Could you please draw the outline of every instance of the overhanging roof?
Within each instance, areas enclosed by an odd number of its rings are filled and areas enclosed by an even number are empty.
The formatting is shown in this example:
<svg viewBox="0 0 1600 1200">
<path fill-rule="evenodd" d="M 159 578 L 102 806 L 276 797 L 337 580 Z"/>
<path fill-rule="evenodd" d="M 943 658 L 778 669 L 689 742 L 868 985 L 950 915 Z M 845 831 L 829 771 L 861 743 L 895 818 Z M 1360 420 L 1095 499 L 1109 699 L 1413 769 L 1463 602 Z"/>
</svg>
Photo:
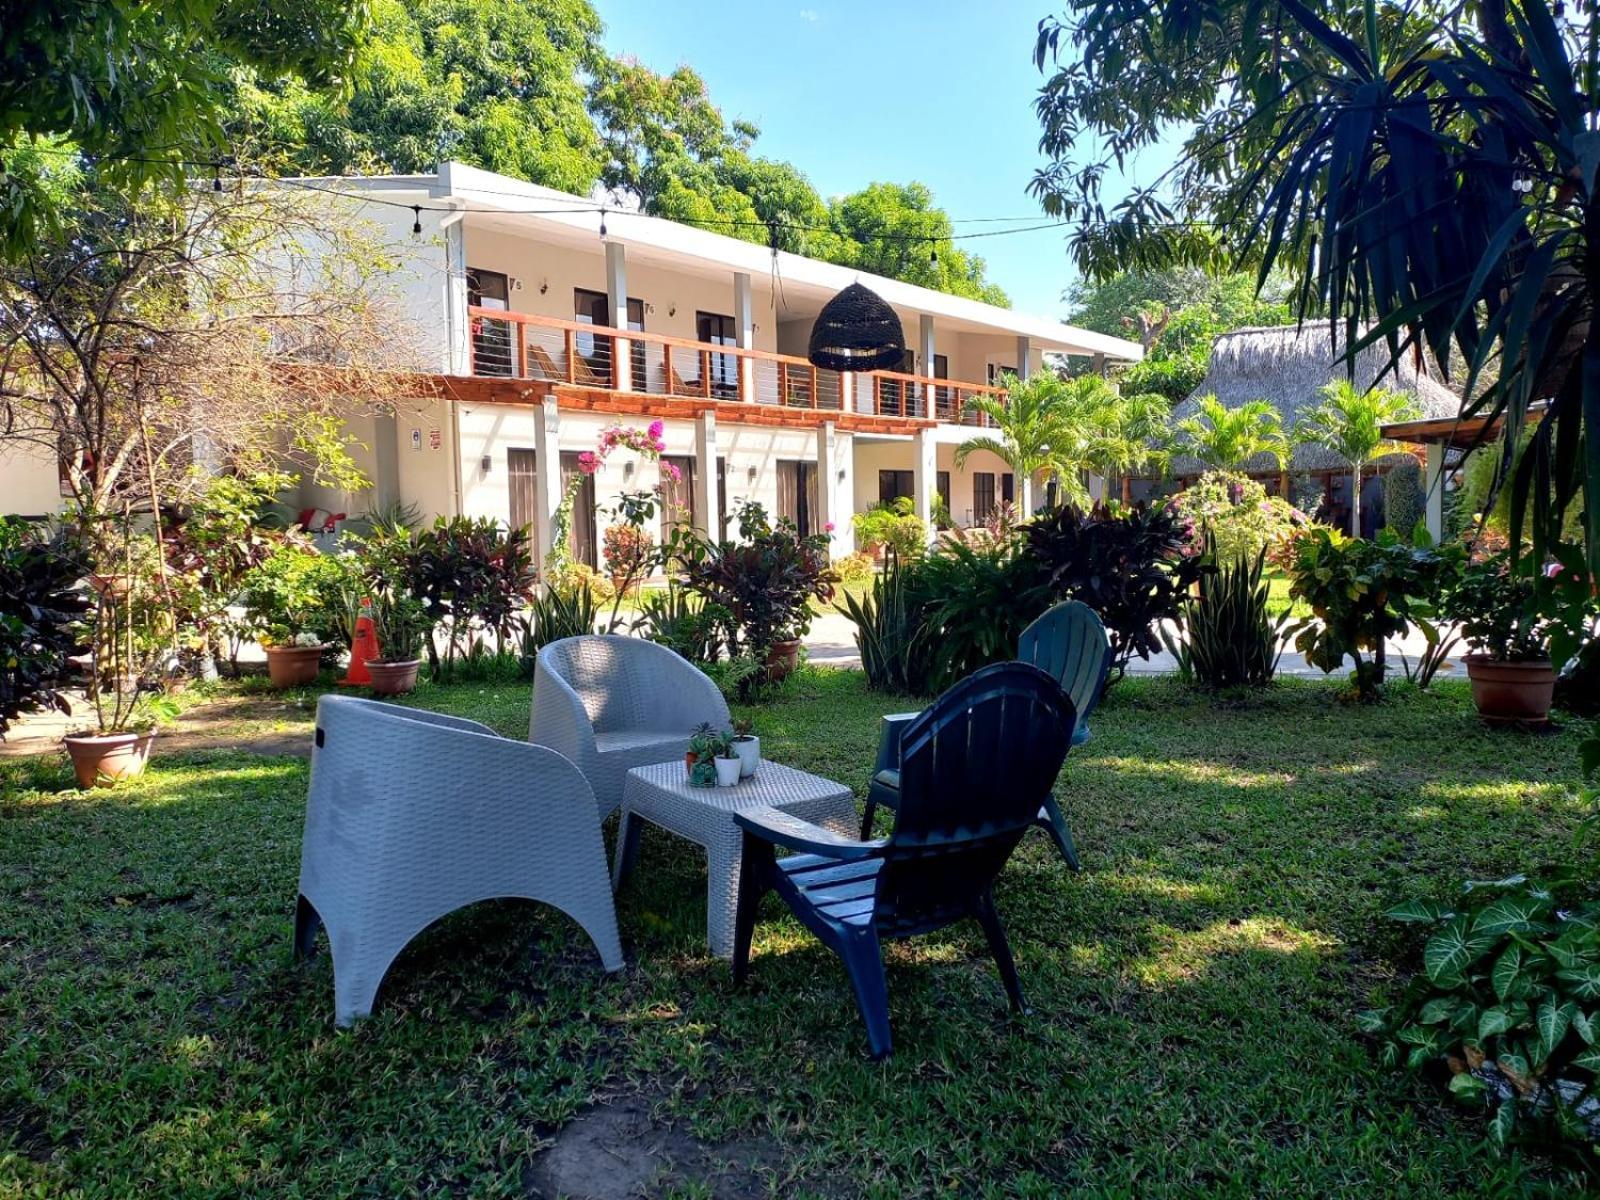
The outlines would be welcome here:
<svg viewBox="0 0 1600 1200">
<path fill-rule="evenodd" d="M 1452 417 L 1428 419 L 1394 423 L 1381 427 L 1381 434 L 1390 440 L 1416 444 L 1442 444 L 1451 449 L 1467 449 L 1476 444 L 1498 440 L 1503 434 L 1504 423 L 1502 418 L 1475 417 L 1467 418 Z M 1525 416 L 1530 425 L 1538 423 L 1545 413 L 1541 406 L 1531 408 Z"/>
<path fill-rule="evenodd" d="M 1115 361 L 1136 361 L 1144 355 L 1141 344 L 1035 316 L 782 251 L 775 255 L 765 246 L 656 217 L 614 209 L 605 214 L 608 239 L 623 244 L 643 261 L 686 266 L 698 263 L 763 278 L 775 271 L 785 296 L 814 310 L 851 282 L 863 282 L 896 308 L 929 314 L 957 331 L 977 331 L 1027 337 L 1034 349 L 1081 355 L 1102 354 Z M 454 162 L 445 162 L 435 175 L 322 178 L 314 182 L 354 193 L 381 192 L 395 199 L 414 193 L 461 202 L 467 211 L 524 231 L 539 230 L 563 240 L 579 237 L 592 245 L 598 242 L 601 218 L 593 198 L 577 196 Z"/>
</svg>

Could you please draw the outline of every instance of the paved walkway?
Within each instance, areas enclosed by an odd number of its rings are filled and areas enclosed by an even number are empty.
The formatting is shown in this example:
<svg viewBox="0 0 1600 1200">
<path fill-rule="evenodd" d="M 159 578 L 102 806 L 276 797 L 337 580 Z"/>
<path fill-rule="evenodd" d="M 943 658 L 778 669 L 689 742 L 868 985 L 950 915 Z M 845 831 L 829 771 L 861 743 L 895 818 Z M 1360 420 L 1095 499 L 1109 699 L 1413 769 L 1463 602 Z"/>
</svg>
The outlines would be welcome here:
<svg viewBox="0 0 1600 1200">
<path fill-rule="evenodd" d="M 860 663 L 855 638 L 856 624 L 843 615 L 831 613 L 818 616 L 805 642 L 810 662 L 816 665 L 859 669 Z M 1403 655 L 1415 662 L 1426 646 L 1425 638 L 1415 632 L 1408 637 L 1386 643 L 1392 673 L 1399 675 L 1402 669 L 1398 656 Z M 1130 674 L 1164 674 L 1176 671 L 1177 664 L 1173 656 L 1163 650 L 1148 660 L 1134 658 L 1129 667 Z M 1308 666 L 1290 643 L 1286 647 L 1279 664 L 1279 674 L 1317 678 L 1323 677 L 1322 670 Z M 1447 674 L 1465 673 L 1458 655 L 1465 647 L 1458 647 L 1458 653 L 1451 656 L 1445 669 Z"/>
</svg>

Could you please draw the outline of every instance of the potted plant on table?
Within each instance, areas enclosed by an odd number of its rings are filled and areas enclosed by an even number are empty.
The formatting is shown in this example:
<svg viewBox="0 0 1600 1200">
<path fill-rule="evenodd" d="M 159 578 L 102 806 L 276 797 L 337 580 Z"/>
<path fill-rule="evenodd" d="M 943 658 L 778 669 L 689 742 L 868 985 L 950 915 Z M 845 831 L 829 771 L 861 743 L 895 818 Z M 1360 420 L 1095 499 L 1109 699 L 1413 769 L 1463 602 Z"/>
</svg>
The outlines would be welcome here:
<svg viewBox="0 0 1600 1200">
<path fill-rule="evenodd" d="M 1551 657 L 1551 638 L 1556 618 L 1551 589 L 1546 580 L 1536 575 L 1532 559 L 1526 559 L 1513 571 L 1504 555 L 1468 567 L 1446 597 L 1443 606 L 1446 617 L 1459 623 L 1462 637 L 1473 650 L 1464 657 L 1476 707 L 1481 717 L 1492 723 L 1543 724 L 1549 720 L 1557 669 Z"/>
<path fill-rule="evenodd" d="M 735 748 L 732 733 L 722 733 L 719 737 L 715 755 L 716 782 L 718 787 L 729 787 L 739 783 L 743 769 L 743 760 Z"/>
<path fill-rule="evenodd" d="M 692 732 L 685 754 L 686 773 L 692 786 L 710 787 L 716 784 L 715 760 L 721 736 L 710 723 L 703 722 Z"/>
<path fill-rule="evenodd" d="M 747 718 L 734 720 L 734 728 L 731 744 L 741 763 L 740 778 L 746 778 L 753 776 L 760 761 L 760 739 L 753 734 L 753 721 Z"/>
<path fill-rule="evenodd" d="M 407 595 L 377 597 L 371 607 L 380 654 L 366 665 L 371 678 L 370 690 L 376 695 L 393 696 L 408 693 L 415 689 L 421 662 L 422 647 L 432 624 L 420 602 Z"/>
</svg>

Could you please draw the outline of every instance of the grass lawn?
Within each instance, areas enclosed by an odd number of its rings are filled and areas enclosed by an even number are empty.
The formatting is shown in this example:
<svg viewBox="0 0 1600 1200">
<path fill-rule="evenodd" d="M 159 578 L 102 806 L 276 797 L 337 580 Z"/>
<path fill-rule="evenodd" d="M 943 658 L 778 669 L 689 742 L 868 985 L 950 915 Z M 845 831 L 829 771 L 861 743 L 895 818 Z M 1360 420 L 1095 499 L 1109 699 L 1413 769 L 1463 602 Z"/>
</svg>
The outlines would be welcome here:
<svg viewBox="0 0 1600 1200">
<path fill-rule="evenodd" d="M 1060 790 L 1087 869 L 1073 876 L 1033 832 L 1004 874 L 999 898 L 1035 1015 L 1014 1021 L 975 926 L 893 945 L 887 955 L 896 1058 L 872 1065 L 842 968 L 770 900 L 746 990 L 705 952 L 703 860 L 667 834 L 647 829 L 639 871 L 618 899 L 628 970 L 607 977 L 583 936 L 553 911 L 507 902 L 460 913 L 418 938 L 389 975 L 373 1017 L 350 1033 L 334 1031 L 328 956 L 299 971 L 289 956 L 307 763 L 226 750 L 167 757 L 136 785 L 81 796 L 57 760 L 0 760 L 0 1196 L 529 1195 L 549 1141 L 593 1103 L 636 1102 L 710 1159 L 755 1148 L 761 1178 L 734 1191 L 690 1172 L 655 1194 L 829 1196 L 1572 1195 L 1583 1182 L 1537 1154 L 1487 1155 L 1480 1118 L 1442 1103 L 1435 1085 L 1378 1068 L 1351 1017 L 1410 968 L 1403 941 L 1377 914 L 1402 897 L 1567 861 L 1574 822 L 1577 729 L 1541 736 L 1484 730 L 1456 682 L 1362 710 L 1335 701 L 1336 685 L 1291 681 L 1248 701 L 1198 698 L 1167 679 L 1128 679 L 1098 712 L 1092 742 L 1071 754 Z M 803 670 L 756 716 L 770 757 L 863 786 L 881 713 L 908 708 L 906 699 L 868 694 L 858 673 Z M 415 702 L 485 720 L 509 736 L 525 735 L 528 697 L 522 684 L 425 687 Z"/>
</svg>

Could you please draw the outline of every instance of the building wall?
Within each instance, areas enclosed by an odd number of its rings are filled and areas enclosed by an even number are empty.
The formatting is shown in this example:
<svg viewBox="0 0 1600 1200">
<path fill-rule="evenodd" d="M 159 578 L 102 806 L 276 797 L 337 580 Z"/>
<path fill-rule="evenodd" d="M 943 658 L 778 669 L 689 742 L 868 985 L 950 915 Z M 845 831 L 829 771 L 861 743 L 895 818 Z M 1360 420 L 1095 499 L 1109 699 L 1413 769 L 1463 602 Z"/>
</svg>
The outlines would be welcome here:
<svg viewBox="0 0 1600 1200">
<path fill-rule="evenodd" d="M 0 441 L 0 514 L 36 517 L 61 512 L 64 500 L 60 493 L 59 468 L 57 462 L 40 448 L 29 443 Z"/>
<path fill-rule="evenodd" d="M 857 439 L 855 454 L 854 508 L 856 512 L 866 511 L 879 502 L 880 470 L 913 470 L 915 445 L 909 441 L 864 441 Z M 1011 472 L 1011 468 L 995 455 L 986 451 L 974 452 L 959 471 L 954 464 L 955 446 L 941 443 L 935 451 L 936 470 L 950 473 L 950 495 L 944 498 L 958 527 L 974 523 L 974 475 L 979 472 L 996 473 L 996 499 L 1000 498 L 999 476 Z"/>
</svg>

